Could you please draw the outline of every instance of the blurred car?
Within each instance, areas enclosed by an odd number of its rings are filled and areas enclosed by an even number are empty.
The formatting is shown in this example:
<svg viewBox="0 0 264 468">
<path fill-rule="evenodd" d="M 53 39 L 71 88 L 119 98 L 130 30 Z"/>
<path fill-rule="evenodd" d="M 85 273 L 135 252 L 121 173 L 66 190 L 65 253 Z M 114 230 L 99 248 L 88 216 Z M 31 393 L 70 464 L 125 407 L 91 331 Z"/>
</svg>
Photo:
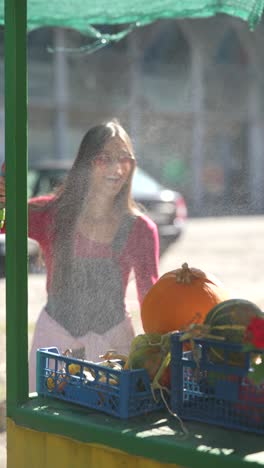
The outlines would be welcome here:
<svg viewBox="0 0 264 468">
<path fill-rule="evenodd" d="M 177 239 L 183 233 L 187 217 L 187 207 L 184 198 L 179 192 L 168 189 L 160 184 L 152 177 L 139 167 L 137 167 L 133 178 L 132 189 L 132 195 L 135 201 L 144 208 L 149 217 L 157 224 L 159 233 L 161 246 L 166 246 Z M 34 162 L 29 165 L 28 180 L 28 196 L 32 197 L 52 192 L 62 182 L 71 166 L 72 162 L 69 160 L 43 160 L 40 162 Z"/>
<path fill-rule="evenodd" d="M 166 245 L 176 240 L 183 233 L 187 217 L 187 207 L 184 198 L 179 192 L 168 189 L 160 184 L 152 177 L 139 167 L 137 167 L 134 176 L 132 186 L 132 195 L 135 201 L 144 208 L 149 217 L 157 224 L 160 238 L 161 244 Z M 53 191 L 64 179 L 71 166 L 71 160 L 44 160 L 40 162 L 31 163 L 29 167 L 28 178 L 28 196 L 32 197 L 49 193 Z"/>
<path fill-rule="evenodd" d="M 35 269 L 38 262 L 40 252 L 39 251 L 39 247 L 38 243 L 34 240 L 30 238 L 28 238 L 28 260 L 29 258 L 28 267 L 28 271 L 32 273 Z M 6 246 L 6 237 L 4 233 L 0 233 L 0 278 L 5 276 L 5 266 Z"/>
<path fill-rule="evenodd" d="M 137 167 L 134 175 L 132 187 L 132 194 L 135 201 L 144 208 L 149 217 L 157 224 L 160 240 L 160 247 L 161 253 L 183 233 L 186 222 L 187 214 L 187 209 L 185 201 L 183 197 L 179 192 L 170 190 L 164 187 L 142 169 Z M 28 197 L 32 197 L 49 193 L 53 191 L 64 179 L 71 166 L 71 160 L 45 160 L 30 165 L 28 173 Z M 39 261 L 40 254 L 39 247 L 37 242 L 29 238 L 28 243 L 29 273 L 43 271 L 43 267 Z M 5 275 L 5 234 L 0 234 L 0 277 Z"/>
</svg>

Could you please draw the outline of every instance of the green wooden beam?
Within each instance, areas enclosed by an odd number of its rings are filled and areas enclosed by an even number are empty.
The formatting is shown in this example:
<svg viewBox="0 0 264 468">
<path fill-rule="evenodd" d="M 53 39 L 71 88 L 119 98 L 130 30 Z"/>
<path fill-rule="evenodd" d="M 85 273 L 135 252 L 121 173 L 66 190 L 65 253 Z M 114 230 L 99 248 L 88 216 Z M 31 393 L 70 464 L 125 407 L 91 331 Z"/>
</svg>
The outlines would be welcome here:
<svg viewBox="0 0 264 468">
<path fill-rule="evenodd" d="M 7 232 L 6 247 L 7 251 L 6 264 L 6 307 L 7 313 L 6 317 L 7 337 L 7 414 L 11 416 L 15 408 L 27 400 L 28 396 L 28 339 L 27 306 L 28 297 L 27 288 L 27 30 L 26 26 L 27 8 L 27 0 L 7 0 L 5 4 L 5 127 L 6 188 L 7 194 L 6 210 L 7 214 L 6 224 Z"/>
<path fill-rule="evenodd" d="M 152 413 L 124 420 L 113 418 L 99 411 L 95 411 L 76 405 L 50 398 L 31 398 L 25 405 L 18 408 L 13 419 L 16 424 L 44 433 L 55 434 L 85 443 L 97 444 L 117 449 L 132 455 L 144 457 L 163 464 L 168 463 L 195 468 L 261 468 L 264 459 L 263 452 L 263 436 L 231 430 L 211 425 L 188 421 L 184 421 L 190 435 L 186 438 L 182 436 L 179 421 L 171 416 L 166 410 Z"/>
</svg>

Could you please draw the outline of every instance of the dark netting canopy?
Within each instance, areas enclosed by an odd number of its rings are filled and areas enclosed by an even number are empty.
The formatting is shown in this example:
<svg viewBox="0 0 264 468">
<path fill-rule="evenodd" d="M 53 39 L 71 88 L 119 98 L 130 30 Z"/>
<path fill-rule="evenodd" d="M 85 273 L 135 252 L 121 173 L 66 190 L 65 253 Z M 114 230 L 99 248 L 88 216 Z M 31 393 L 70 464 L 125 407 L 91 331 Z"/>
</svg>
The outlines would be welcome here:
<svg viewBox="0 0 264 468">
<path fill-rule="evenodd" d="M 264 6 L 264 0 L 149 0 L 147 1 L 137 0 L 45 0 L 28 0 L 28 30 L 44 26 L 58 26 L 62 27 L 73 28 L 81 32 L 94 35 L 93 25 L 106 24 L 131 24 L 138 26 L 152 22 L 158 19 L 181 18 L 199 18 L 212 16 L 219 13 L 223 13 L 238 17 L 248 22 L 250 28 L 253 29 L 260 20 Z M 4 24 L 4 0 L 0 0 L 0 24 Z"/>
</svg>

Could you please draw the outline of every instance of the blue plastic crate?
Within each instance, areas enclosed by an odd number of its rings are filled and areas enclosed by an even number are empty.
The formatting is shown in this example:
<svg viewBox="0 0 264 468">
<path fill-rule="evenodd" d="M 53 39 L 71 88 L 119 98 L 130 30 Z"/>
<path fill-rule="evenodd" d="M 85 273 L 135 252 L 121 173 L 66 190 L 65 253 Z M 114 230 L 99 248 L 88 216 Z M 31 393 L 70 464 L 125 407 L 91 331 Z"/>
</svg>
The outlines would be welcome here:
<svg viewBox="0 0 264 468">
<path fill-rule="evenodd" d="M 151 390 L 149 377 L 145 369 L 133 370 L 116 370 L 91 362 L 61 355 L 56 347 L 52 348 L 42 348 L 37 351 L 37 391 L 39 395 L 55 398 L 77 404 L 113 415 L 120 418 L 127 418 L 148 413 L 154 411 L 164 409 L 164 404 L 158 392 L 157 392 L 154 400 Z M 80 366 L 78 373 L 74 375 L 70 372 L 72 364 Z"/>
<path fill-rule="evenodd" d="M 230 344 L 212 340 L 195 339 L 195 347 L 199 357 L 198 362 L 191 351 L 184 352 L 183 344 L 179 341 L 181 334 L 176 332 L 172 337 L 171 386 L 171 402 L 172 410 L 178 414 L 182 419 L 198 421 L 234 429 L 264 434 L 264 383 L 256 387 L 248 377 L 252 353 L 242 351 L 242 345 Z M 242 358 L 237 366 L 229 364 L 240 351 Z M 213 357 L 216 353 L 221 356 L 217 363 Z"/>
</svg>

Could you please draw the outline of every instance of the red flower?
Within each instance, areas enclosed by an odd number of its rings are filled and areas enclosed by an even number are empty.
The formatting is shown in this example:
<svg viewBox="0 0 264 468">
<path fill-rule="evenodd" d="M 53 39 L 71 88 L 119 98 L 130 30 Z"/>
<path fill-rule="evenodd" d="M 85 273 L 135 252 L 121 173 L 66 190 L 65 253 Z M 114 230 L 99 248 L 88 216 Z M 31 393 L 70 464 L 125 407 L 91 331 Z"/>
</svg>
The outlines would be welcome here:
<svg viewBox="0 0 264 468">
<path fill-rule="evenodd" d="M 252 343 L 256 348 L 260 349 L 264 349 L 264 319 L 257 317 L 253 317 L 247 327 L 245 334 L 245 341 Z"/>
</svg>

